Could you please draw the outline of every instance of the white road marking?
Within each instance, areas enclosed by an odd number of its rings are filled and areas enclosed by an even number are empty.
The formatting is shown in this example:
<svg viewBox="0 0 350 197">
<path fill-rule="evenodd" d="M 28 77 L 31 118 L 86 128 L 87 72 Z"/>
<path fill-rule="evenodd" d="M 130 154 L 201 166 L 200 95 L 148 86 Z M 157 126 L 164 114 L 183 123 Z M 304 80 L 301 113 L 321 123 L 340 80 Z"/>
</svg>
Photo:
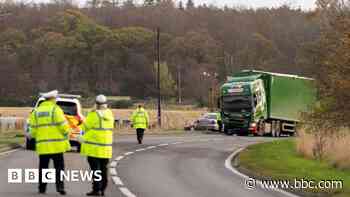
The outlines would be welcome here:
<svg viewBox="0 0 350 197">
<path fill-rule="evenodd" d="M 157 147 L 155 146 L 151 146 L 147 147 L 147 149 L 153 149 Z"/>
<path fill-rule="evenodd" d="M 121 160 L 125 157 L 123 156 L 119 156 L 114 160 L 119 161 Z"/>
<path fill-rule="evenodd" d="M 160 144 L 156 146 L 149 146 L 146 148 L 144 148 L 136 149 L 135 152 L 128 152 L 124 153 L 124 156 L 120 156 L 115 159 L 115 165 L 112 161 L 111 166 L 112 167 L 113 167 L 112 164 L 116 167 L 117 163 L 116 161 L 122 160 L 124 157 L 125 156 L 132 154 L 133 154 L 136 152 L 138 152 L 156 148 L 159 147 L 167 146 L 171 144 L 173 145 L 186 143 L 187 142 L 193 142 L 200 141 L 204 142 L 206 141 L 210 141 L 210 139 L 197 139 L 199 140 L 183 141 L 176 142 L 170 143 L 166 143 Z M 112 176 L 113 181 L 116 185 L 124 186 L 123 185 L 123 183 L 121 179 L 117 176 L 113 176 L 113 175 L 117 175 L 117 173 L 116 168 L 110 168 L 110 172 Z M 136 195 L 131 192 L 127 187 L 119 187 L 119 190 L 127 197 L 136 197 Z M 212 139 L 212 140 L 216 140 L 215 139 Z M 232 155 L 231 160 L 233 157 Z M 217 140 L 219 140 L 220 139 L 216 139 Z M 225 164 L 226 166 L 226 161 Z M 232 166 L 231 167 L 232 169 Z"/>
<path fill-rule="evenodd" d="M 112 167 L 114 168 L 110 168 L 110 173 L 112 176 L 116 176 L 117 174 L 116 168 Z"/>
<path fill-rule="evenodd" d="M 116 176 L 112 176 L 113 181 L 115 185 L 123 185 L 123 183 L 120 178 Z"/>
<path fill-rule="evenodd" d="M 231 163 L 233 158 L 238 154 L 246 148 L 243 147 L 238 149 L 229 156 L 225 161 L 225 167 L 233 173 L 239 176 L 245 180 L 248 180 L 250 177 L 240 172 L 233 167 Z M 283 190 L 277 188 L 273 189 L 271 187 L 271 190 L 278 192 L 288 197 L 300 197 L 296 195 Z M 261 187 L 259 188 L 263 188 L 262 182 L 257 180 L 257 182 L 256 183 Z"/>
<path fill-rule="evenodd" d="M 0 153 L 0 156 L 4 155 L 8 155 L 9 154 L 17 151 L 21 148 L 15 148 L 15 149 L 3 152 Z"/>
<path fill-rule="evenodd" d="M 126 196 L 129 197 L 135 197 L 137 196 L 133 194 L 128 188 L 124 187 L 121 187 L 119 188 L 122 193 Z"/>
<path fill-rule="evenodd" d="M 117 162 L 116 161 L 112 161 L 110 164 L 110 168 L 111 167 L 115 168 L 117 166 Z"/>
</svg>

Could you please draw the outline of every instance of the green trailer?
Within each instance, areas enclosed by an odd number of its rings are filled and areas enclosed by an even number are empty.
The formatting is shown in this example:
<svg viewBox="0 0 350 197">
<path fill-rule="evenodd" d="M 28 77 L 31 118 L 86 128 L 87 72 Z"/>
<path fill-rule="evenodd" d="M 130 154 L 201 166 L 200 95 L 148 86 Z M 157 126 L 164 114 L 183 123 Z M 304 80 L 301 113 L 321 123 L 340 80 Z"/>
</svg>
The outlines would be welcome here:
<svg viewBox="0 0 350 197">
<path fill-rule="evenodd" d="M 283 133 L 294 134 L 296 130 L 296 125 L 300 120 L 302 112 L 308 111 L 313 105 L 316 99 L 316 93 L 313 79 L 292 75 L 274 73 L 252 70 L 244 70 L 229 77 L 227 82 L 221 87 L 220 104 L 222 119 L 224 126 L 224 132 L 227 134 L 233 134 L 235 133 L 244 135 L 248 134 L 261 135 L 270 134 L 273 136 L 279 136 Z"/>
</svg>

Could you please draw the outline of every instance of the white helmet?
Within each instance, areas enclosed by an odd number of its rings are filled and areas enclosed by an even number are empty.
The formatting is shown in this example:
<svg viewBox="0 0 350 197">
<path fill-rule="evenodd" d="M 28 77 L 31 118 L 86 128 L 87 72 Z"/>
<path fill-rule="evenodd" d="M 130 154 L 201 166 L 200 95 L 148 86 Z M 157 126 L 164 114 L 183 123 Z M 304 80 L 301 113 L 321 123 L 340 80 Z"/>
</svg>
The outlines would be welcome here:
<svg viewBox="0 0 350 197">
<path fill-rule="evenodd" d="M 57 98 L 58 94 L 58 91 L 56 90 L 51 91 L 46 93 L 41 93 L 41 96 L 45 98 L 45 99 L 56 98 Z"/>
<path fill-rule="evenodd" d="M 100 105 L 105 104 L 107 103 L 107 99 L 105 95 L 98 95 L 96 98 L 96 103 Z"/>
</svg>

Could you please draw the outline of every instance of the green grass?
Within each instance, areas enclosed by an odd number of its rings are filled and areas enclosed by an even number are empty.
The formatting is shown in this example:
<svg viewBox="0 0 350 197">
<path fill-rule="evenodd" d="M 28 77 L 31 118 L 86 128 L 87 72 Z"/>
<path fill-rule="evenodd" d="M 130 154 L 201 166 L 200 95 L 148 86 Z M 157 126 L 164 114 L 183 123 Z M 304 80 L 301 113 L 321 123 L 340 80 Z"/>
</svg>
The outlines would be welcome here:
<svg viewBox="0 0 350 197">
<path fill-rule="evenodd" d="M 292 180 L 296 179 L 313 180 L 317 181 L 324 180 L 342 180 L 344 185 L 343 189 L 323 191 L 318 190 L 298 191 L 301 192 L 307 192 L 305 196 L 311 196 L 316 193 L 325 195 L 326 196 L 332 196 L 341 197 L 350 196 L 350 170 L 340 170 L 333 167 L 327 162 L 306 159 L 298 154 L 295 148 L 295 139 L 290 139 L 286 140 L 276 141 L 253 145 L 247 148 L 247 149 L 240 153 L 239 158 L 240 166 L 244 169 L 256 176 L 261 178 L 264 177 L 269 177 L 280 180 L 285 179 Z"/>
<path fill-rule="evenodd" d="M 19 131 L 14 131 L 16 132 L 10 132 L 0 133 L 0 149 L 2 149 L 8 147 L 14 147 L 16 146 L 24 143 L 24 138 L 23 133 Z"/>
</svg>

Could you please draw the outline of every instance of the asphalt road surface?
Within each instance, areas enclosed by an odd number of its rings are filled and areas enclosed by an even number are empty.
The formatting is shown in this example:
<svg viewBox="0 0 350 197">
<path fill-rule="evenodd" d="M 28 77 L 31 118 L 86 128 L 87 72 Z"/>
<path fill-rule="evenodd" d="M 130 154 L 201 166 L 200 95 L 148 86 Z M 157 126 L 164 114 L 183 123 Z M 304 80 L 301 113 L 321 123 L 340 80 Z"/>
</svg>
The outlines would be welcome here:
<svg viewBox="0 0 350 197">
<path fill-rule="evenodd" d="M 230 154 L 239 148 L 262 141 L 271 140 L 270 138 L 244 137 L 217 135 L 190 134 L 181 136 L 145 136 L 144 145 L 137 145 L 135 136 L 128 136 L 118 137 L 114 146 L 114 156 L 111 163 L 109 178 L 110 179 L 108 188 L 106 192 L 106 196 L 111 197 L 131 197 L 135 196 L 142 197 L 262 197 L 282 197 L 283 195 L 277 192 L 266 191 L 261 189 L 252 190 L 246 189 L 244 184 L 245 180 L 225 168 L 225 161 Z M 37 156 L 32 151 L 20 150 L 4 155 L 0 155 L 0 197 L 44 196 L 37 194 L 37 184 L 24 183 L 20 184 L 8 183 L 7 175 L 8 169 L 17 168 L 37 168 L 38 160 Z M 90 191 L 91 183 L 87 182 L 65 182 L 67 195 L 72 197 L 85 196 L 86 192 Z M 88 165 L 85 158 L 76 153 L 65 153 L 66 169 L 80 170 L 88 169 Z M 49 184 L 46 196 L 60 196 L 56 192 L 53 184 Z"/>
</svg>

